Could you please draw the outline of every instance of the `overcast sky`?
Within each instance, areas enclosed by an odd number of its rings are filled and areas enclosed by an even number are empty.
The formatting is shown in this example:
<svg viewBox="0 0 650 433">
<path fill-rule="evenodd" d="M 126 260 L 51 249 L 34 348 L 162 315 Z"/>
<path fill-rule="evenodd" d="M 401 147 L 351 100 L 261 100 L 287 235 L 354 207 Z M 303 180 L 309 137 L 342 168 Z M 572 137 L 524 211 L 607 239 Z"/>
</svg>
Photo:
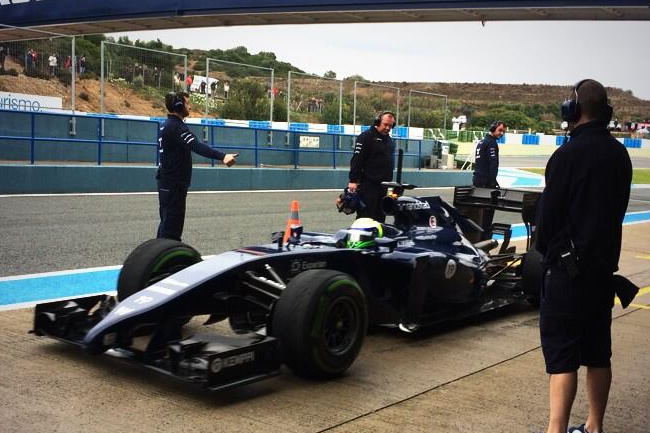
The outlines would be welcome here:
<svg viewBox="0 0 650 433">
<path fill-rule="evenodd" d="M 332 69 L 340 79 L 357 73 L 372 81 L 513 83 L 569 85 L 588 77 L 601 81 L 604 85 L 632 91 L 636 97 L 650 100 L 650 53 L 647 48 L 650 37 L 650 22 L 487 22 L 484 27 L 478 22 L 467 23 L 347 24 L 224 27 L 216 28 L 125 33 L 132 39 L 153 40 L 158 39 L 177 48 L 212 49 L 227 49 L 243 45 L 253 54 L 262 51 L 273 51 L 279 60 L 289 62 L 304 71 L 321 75 Z"/>
</svg>

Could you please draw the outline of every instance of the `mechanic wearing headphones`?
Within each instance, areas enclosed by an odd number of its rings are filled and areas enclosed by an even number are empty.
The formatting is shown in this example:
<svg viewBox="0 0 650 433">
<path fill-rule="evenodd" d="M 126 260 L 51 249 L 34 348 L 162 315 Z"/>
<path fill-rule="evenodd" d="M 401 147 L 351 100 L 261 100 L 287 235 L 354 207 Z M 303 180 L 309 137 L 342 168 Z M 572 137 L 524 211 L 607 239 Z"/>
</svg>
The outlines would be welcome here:
<svg viewBox="0 0 650 433">
<path fill-rule="evenodd" d="M 567 121 L 570 139 L 553 153 L 546 166 L 546 186 L 540 199 L 537 227 L 537 248 L 544 256 L 545 272 L 541 290 L 540 317 L 540 336 L 547 372 L 550 376 L 550 419 L 547 433 L 566 433 L 577 386 L 577 371 L 582 364 L 587 367 L 587 391 L 589 410 L 585 425 L 570 428 L 569 432 L 602 433 L 604 416 L 611 382 L 611 310 L 614 304 L 615 279 L 621 247 L 622 225 L 629 198 L 632 175 L 632 167 L 627 149 L 606 130 L 612 114 L 605 88 L 597 81 L 589 79 L 578 82 L 573 88 L 571 98 L 562 104 L 562 118 Z"/>
<path fill-rule="evenodd" d="M 499 188 L 497 178 L 499 163 L 499 152 L 498 141 L 504 134 L 506 127 L 503 121 L 494 121 L 490 126 L 485 138 L 478 143 L 475 152 L 475 168 L 473 178 L 473 185 L 479 187 Z"/>
<path fill-rule="evenodd" d="M 156 237 L 181 240 L 184 223 L 187 192 L 191 183 L 192 165 L 191 151 L 208 158 L 220 160 L 228 167 L 234 165 L 237 154 L 225 154 L 201 142 L 189 129 L 184 120 L 189 114 L 189 94 L 184 92 L 168 93 L 165 98 L 165 105 L 169 113 L 167 119 L 159 130 L 158 136 L 160 161 L 156 177 L 158 185 L 160 221 Z"/>
<path fill-rule="evenodd" d="M 370 218 L 376 221 L 384 222 L 386 216 L 381 208 L 381 199 L 387 194 L 387 188 L 382 186 L 380 182 L 392 180 L 393 170 L 393 156 L 395 147 L 392 139 L 389 134 L 391 129 L 395 126 L 395 116 L 392 112 L 384 111 L 375 118 L 373 126 L 359 135 L 356 140 L 354 152 L 350 162 L 349 182 L 348 187 L 349 191 L 360 193 L 366 206 L 357 211 L 357 218 Z"/>
</svg>

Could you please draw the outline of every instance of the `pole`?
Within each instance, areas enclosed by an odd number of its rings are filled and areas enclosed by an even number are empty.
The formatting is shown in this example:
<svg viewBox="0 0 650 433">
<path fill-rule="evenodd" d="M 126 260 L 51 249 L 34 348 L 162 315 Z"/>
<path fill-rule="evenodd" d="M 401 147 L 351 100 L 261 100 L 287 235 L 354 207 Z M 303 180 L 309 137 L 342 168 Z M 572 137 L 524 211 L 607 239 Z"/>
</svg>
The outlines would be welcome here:
<svg viewBox="0 0 650 433">
<path fill-rule="evenodd" d="M 208 105 L 209 83 L 209 58 L 206 58 L 206 76 L 205 97 L 205 117 L 207 120 L 208 116 Z"/>
<path fill-rule="evenodd" d="M 445 132 L 446 135 L 446 130 L 447 112 L 447 96 L 445 96 L 445 100 L 444 117 L 443 129 Z"/>
<path fill-rule="evenodd" d="M 100 50 L 101 73 L 100 74 L 100 113 L 103 114 L 104 112 L 104 83 L 105 73 L 104 69 L 105 51 L 105 41 L 101 41 Z"/>
<path fill-rule="evenodd" d="M 356 115 L 357 95 L 357 82 L 355 79 L 354 83 L 353 100 L 353 134 L 356 134 Z"/>
<path fill-rule="evenodd" d="M 187 92 L 190 90 L 187 87 L 187 55 L 184 55 L 184 81 L 182 87 L 186 93 Z"/>
<path fill-rule="evenodd" d="M 274 88 L 275 88 L 274 83 L 274 71 L 275 70 L 271 69 L 271 88 L 270 109 L 270 125 L 268 126 L 272 127 L 273 117 L 273 112 L 275 95 Z"/>
<path fill-rule="evenodd" d="M 410 137 L 411 114 L 411 103 L 412 93 L 412 89 L 409 90 L 408 101 L 408 107 L 407 126 L 408 136 Z"/>
<path fill-rule="evenodd" d="M 291 77 L 292 71 L 288 71 L 287 96 L 287 130 L 289 130 L 290 118 L 291 95 Z"/>
<path fill-rule="evenodd" d="M 396 111 L 396 120 L 395 118 L 396 125 L 399 125 L 399 117 L 400 99 L 400 90 L 401 89 L 397 88 L 397 92 Z"/>
<path fill-rule="evenodd" d="M 71 97 L 71 107 L 74 116 L 75 107 L 76 89 L 76 54 L 75 50 L 76 46 L 76 38 L 74 35 L 72 38 L 71 56 L 72 60 L 72 79 L 71 88 L 72 92 Z"/>
</svg>

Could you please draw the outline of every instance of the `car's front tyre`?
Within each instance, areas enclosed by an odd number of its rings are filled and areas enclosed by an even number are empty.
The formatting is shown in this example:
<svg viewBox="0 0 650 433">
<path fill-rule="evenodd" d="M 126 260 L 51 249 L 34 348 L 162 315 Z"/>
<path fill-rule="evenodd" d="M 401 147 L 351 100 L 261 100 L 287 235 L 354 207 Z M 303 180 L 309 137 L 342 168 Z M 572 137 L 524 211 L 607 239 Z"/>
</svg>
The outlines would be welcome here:
<svg viewBox="0 0 650 433">
<path fill-rule="evenodd" d="M 362 346 L 368 324 L 368 314 L 364 293 L 354 279 L 345 273 L 324 269 L 305 271 L 291 280 L 274 306 L 270 334 L 279 339 L 282 360 L 297 374 L 304 377 L 325 379 L 339 376 L 344 373 L 355 360 Z"/>
</svg>

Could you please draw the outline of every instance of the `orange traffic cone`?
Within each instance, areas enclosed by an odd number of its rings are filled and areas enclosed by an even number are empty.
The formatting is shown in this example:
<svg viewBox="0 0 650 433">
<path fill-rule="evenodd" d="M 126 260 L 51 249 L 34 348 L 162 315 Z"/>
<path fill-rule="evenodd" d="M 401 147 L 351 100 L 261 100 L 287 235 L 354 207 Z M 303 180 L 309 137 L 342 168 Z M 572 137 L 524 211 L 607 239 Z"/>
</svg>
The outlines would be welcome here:
<svg viewBox="0 0 650 433">
<path fill-rule="evenodd" d="M 291 212 L 290 216 L 287 221 L 283 242 L 286 243 L 289 238 L 291 234 L 291 230 L 292 226 L 297 226 L 301 225 L 299 214 L 299 203 L 297 200 L 293 200 L 291 204 L 291 209 L 290 207 Z"/>
</svg>

